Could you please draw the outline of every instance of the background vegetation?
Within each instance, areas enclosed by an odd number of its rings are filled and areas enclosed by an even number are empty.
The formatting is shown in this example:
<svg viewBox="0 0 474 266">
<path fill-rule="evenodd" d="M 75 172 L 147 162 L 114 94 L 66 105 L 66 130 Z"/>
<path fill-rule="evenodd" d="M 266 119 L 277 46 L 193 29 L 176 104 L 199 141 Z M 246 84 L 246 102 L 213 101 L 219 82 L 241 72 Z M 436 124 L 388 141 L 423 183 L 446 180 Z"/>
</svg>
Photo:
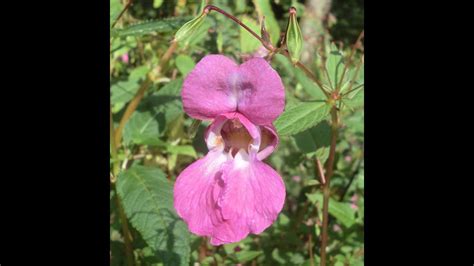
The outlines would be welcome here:
<svg viewBox="0 0 474 266">
<path fill-rule="evenodd" d="M 282 55 L 275 55 L 271 63 L 283 79 L 286 91 L 286 112 L 275 123 L 281 138 L 281 145 L 266 161 L 283 176 L 287 191 L 285 206 L 277 221 L 260 235 L 252 235 L 238 243 L 214 247 L 205 239 L 189 234 L 185 224 L 177 217 L 172 204 L 172 189 L 175 178 L 189 164 L 208 152 L 202 135 L 207 124 L 197 124 L 183 112 L 180 95 L 183 79 L 201 58 L 210 53 L 221 53 L 239 62 L 262 49 L 260 43 L 230 20 L 215 12 L 207 16 L 201 31 L 187 43 L 171 44 L 174 34 L 183 24 L 199 14 L 201 2 L 181 0 L 136 0 L 113 26 L 127 2 L 111 0 L 111 37 L 110 70 L 111 114 L 111 143 L 110 240 L 112 265 L 233 265 L 319 265 L 322 210 L 322 190 L 315 163 L 316 156 L 324 164 L 327 159 L 330 143 L 330 116 L 320 111 L 321 103 L 327 100 L 316 84 Z M 305 42 L 302 61 L 326 86 L 338 78 L 344 65 L 331 64 L 331 60 L 348 64 L 349 70 L 341 87 L 347 94 L 340 104 L 340 128 L 338 132 L 334 170 L 330 185 L 328 265 L 363 265 L 364 251 L 364 170 L 363 147 L 364 136 L 363 117 L 363 42 L 350 60 L 352 48 L 363 28 L 363 1 L 321 0 L 294 1 L 288 0 L 263 0 L 241 1 L 214 0 L 208 2 L 234 15 L 259 33 L 260 17 L 266 16 L 266 24 L 274 44 L 279 42 L 281 32 L 285 32 L 290 6 L 296 7 Z M 329 75 L 323 75 L 325 66 Z"/>
</svg>

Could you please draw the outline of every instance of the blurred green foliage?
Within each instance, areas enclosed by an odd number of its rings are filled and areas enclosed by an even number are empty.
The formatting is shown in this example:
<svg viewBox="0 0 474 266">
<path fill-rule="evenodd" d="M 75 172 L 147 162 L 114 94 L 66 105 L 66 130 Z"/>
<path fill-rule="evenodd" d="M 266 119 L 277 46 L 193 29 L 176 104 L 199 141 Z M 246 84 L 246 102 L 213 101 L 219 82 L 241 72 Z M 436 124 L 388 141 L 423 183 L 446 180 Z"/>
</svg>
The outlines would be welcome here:
<svg viewBox="0 0 474 266">
<path fill-rule="evenodd" d="M 288 190 L 285 205 L 276 222 L 259 236 L 252 235 L 237 243 L 215 247 L 188 232 L 185 225 L 176 215 L 172 206 L 172 184 L 179 173 L 189 164 L 207 152 L 203 136 L 207 123 L 198 124 L 196 134 L 189 134 L 196 125 L 183 111 L 180 96 L 182 81 L 201 58 L 209 53 L 222 53 L 238 62 L 258 51 L 260 45 L 246 32 L 220 14 L 212 13 L 206 19 L 205 24 L 192 40 L 170 49 L 174 33 L 201 10 L 201 1 L 172 0 L 137 0 L 111 30 L 110 76 L 111 92 L 111 107 L 114 129 L 118 128 L 127 107 L 143 86 L 148 86 L 137 108 L 123 128 L 123 137 L 117 150 L 121 171 L 116 183 L 117 193 L 111 189 L 110 229 L 111 265 L 126 265 L 124 239 L 116 197 L 120 197 L 130 227 L 134 260 L 137 265 L 193 265 L 196 261 L 203 265 L 311 265 L 309 249 L 314 255 L 314 262 L 319 264 L 322 194 L 315 169 L 315 156 L 324 162 L 328 155 L 330 128 L 324 94 L 303 72 L 281 55 L 276 55 L 271 63 L 281 76 L 286 88 L 286 112 L 274 123 L 280 132 L 281 142 L 277 150 L 266 161 L 280 173 Z M 356 65 L 361 57 L 357 54 L 341 84 L 342 92 L 349 92 L 341 107 L 342 127 L 338 137 L 335 170 L 331 183 L 331 192 L 329 230 L 329 265 L 363 265 L 364 251 L 364 170 L 363 147 L 364 140 L 363 83 L 364 77 L 363 64 L 358 72 Z M 350 51 L 349 44 L 353 43 L 363 28 L 363 0 L 333 1 L 330 12 L 337 18 L 319 48 L 327 59 L 325 64 L 319 55 L 309 64 L 328 89 L 338 84 Z M 210 2 L 240 18 L 259 33 L 260 16 L 265 15 L 267 26 L 274 44 L 279 42 L 281 32 L 285 30 L 288 17 L 287 11 L 290 6 L 297 6 L 299 19 L 305 18 L 305 1 L 275 0 L 230 1 L 216 0 Z M 111 0 L 111 25 L 125 5 L 120 0 Z M 341 51 L 329 41 L 342 41 L 345 45 Z M 322 70 L 324 66 L 329 70 L 327 76 Z"/>
</svg>

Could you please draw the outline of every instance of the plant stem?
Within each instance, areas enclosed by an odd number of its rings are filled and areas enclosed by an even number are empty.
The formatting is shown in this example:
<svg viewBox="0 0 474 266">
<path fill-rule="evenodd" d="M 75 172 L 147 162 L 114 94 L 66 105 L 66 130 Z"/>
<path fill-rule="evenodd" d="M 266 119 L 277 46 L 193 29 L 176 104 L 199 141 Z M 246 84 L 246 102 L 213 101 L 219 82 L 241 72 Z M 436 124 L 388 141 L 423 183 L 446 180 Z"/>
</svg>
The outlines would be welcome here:
<svg viewBox="0 0 474 266">
<path fill-rule="evenodd" d="M 114 133 L 115 132 L 114 129 L 112 113 L 112 109 L 110 109 L 110 138 L 111 154 L 113 161 L 112 168 L 113 166 L 112 172 L 114 180 L 119 172 L 119 163 L 117 153 L 117 148 L 115 144 Z"/>
<path fill-rule="evenodd" d="M 132 247 L 130 237 L 130 233 L 126 216 L 122 208 L 121 203 L 114 184 L 113 183 L 113 188 L 115 192 L 115 196 L 117 208 L 119 212 L 120 221 L 122 228 L 122 233 L 124 238 L 125 246 L 125 252 L 128 264 L 126 265 L 134 265 L 134 260 Z M 119 166 L 119 162 L 117 154 L 117 146 L 115 145 L 114 134 L 114 129 L 113 122 L 112 111 L 110 108 L 110 136 L 111 154 L 113 161 L 113 169 L 112 176 L 115 181 L 120 170 Z"/>
<path fill-rule="evenodd" d="M 209 12 L 213 10 L 222 14 L 228 18 L 229 18 L 235 22 L 246 30 L 261 42 L 264 47 L 269 50 L 272 51 L 275 49 L 272 45 L 272 44 L 266 41 L 237 18 L 236 17 L 217 7 L 212 5 L 208 5 L 204 8 L 203 12 Z"/>
<path fill-rule="evenodd" d="M 356 48 L 358 48 L 360 44 L 361 39 L 364 37 L 364 31 L 362 31 L 359 35 L 355 43 L 352 48 L 349 58 L 348 62 L 345 65 L 340 79 L 338 84 L 336 84 L 336 89 L 339 90 L 342 85 L 342 82 L 345 75 L 351 63 L 353 56 L 355 53 Z"/>
<path fill-rule="evenodd" d="M 322 231 L 320 255 L 321 261 L 321 266 L 326 266 L 326 251 L 328 240 L 328 209 L 330 197 L 330 180 L 333 174 L 337 140 L 339 121 L 338 112 L 336 106 L 333 106 L 331 110 L 331 135 L 330 150 L 328 160 L 326 166 L 326 181 L 323 185 L 323 220 Z"/>
<path fill-rule="evenodd" d="M 127 3 L 117 18 L 114 22 L 111 27 L 113 28 L 121 17 L 122 17 L 125 12 L 131 5 L 133 1 L 134 0 L 128 0 Z"/>
<path fill-rule="evenodd" d="M 315 164 L 316 162 L 316 169 L 320 177 L 321 183 L 321 184 L 325 184 L 326 182 L 325 176 L 324 173 L 321 162 L 320 162 L 319 158 L 316 157 Z"/>
<path fill-rule="evenodd" d="M 119 147 L 121 143 L 123 129 L 124 129 L 125 125 L 138 106 L 144 95 L 146 91 L 151 83 L 151 81 L 148 77 L 144 82 L 128 105 L 121 119 L 118 127 L 115 131 L 114 137 L 115 143 L 116 146 Z"/>
<path fill-rule="evenodd" d="M 312 232 L 309 233 L 308 247 L 310 258 L 310 265 L 313 266 L 314 266 L 314 257 L 312 247 Z"/>
<path fill-rule="evenodd" d="M 122 232 L 125 244 L 125 249 L 127 261 L 127 265 L 133 266 L 134 264 L 134 258 L 132 246 L 130 236 L 131 238 L 131 234 L 128 225 L 128 221 L 123 209 L 123 208 L 116 189 L 114 184 L 115 195 L 117 208 L 119 212 L 119 216 L 121 221 L 122 228 Z"/>
<path fill-rule="evenodd" d="M 330 96 L 329 92 L 324 89 L 323 85 L 319 80 L 314 73 L 313 73 L 304 65 L 298 61 L 295 65 L 297 67 L 301 69 L 306 75 L 308 77 L 314 82 L 315 82 L 325 95 L 328 99 Z M 285 49 L 279 49 L 279 53 L 285 56 L 286 57 L 291 61 L 291 58 L 288 51 Z"/>
<path fill-rule="evenodd" d="M 131 116 L 137 108 L 138 106 L 152 82 L 148 76 L 144 82 L 128 105 L 121 119 L 118 127 L 115 131 L 114 137 L 115 141 L 115 145 L 118 147 L 120 146 L 124 127 Z M 168 61 L 170 60 L 173 53 L 177 47 L 177 43 L 172 43 L 168 49 L 160 59 L 160 63 L 158 69 L 160 73 L 162 70 Z"/>
</svg>

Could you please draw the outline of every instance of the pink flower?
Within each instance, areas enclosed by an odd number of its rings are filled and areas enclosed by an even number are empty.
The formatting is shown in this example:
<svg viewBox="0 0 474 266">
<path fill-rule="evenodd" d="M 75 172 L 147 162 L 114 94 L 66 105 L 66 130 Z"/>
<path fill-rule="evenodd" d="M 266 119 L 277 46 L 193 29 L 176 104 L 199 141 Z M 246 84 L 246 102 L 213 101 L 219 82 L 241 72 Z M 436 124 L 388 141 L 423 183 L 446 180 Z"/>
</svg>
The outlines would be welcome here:
<svg viewBox="0 0 474 266">
<path fill-rule="evenodd" d="M 294 182 L 299 183 L 301 181 L 301 177 L 299 176 L 293 176 L 292 179 Z"/>
<path fill-rule="evenodd" d="M 259 234 L 272 224 L 283 207 L 285 196 L 285 187 L 282 179 L 276 171 L 262 161 L 274 151 L 280 140 L 272 123 L 281 113 L 284 107 L 284 88 L 279 76 L 263 58 L 253 58 L 239 66 L 233 61 L 221 55 L 208 55 L 201 60 L 185 79 L 182 90 L 183 105 L 185 112 L 193 118 L 212 121 L 204 135 L 209 151 L 205 157 L 191 164 L 178 176 L 174 189 L 174 206 L 178 214 L 187 224 L 190 231 L 195 234 L 210 237 L 211 245 L 218 245 L 240 241 L 249 234 Z"/>
<path fill-rule="evenodd" d="M 129 57 L 128 53 L 126 53 L 122 55 L 121 58 L 122 61 L 127 64 L 129 63 Z"/>
<path fill-rule="evenodd" d="M 358 203 L 358 196 L 359 195 L 355 194 L 351 197 L 351 205 L 350 205 L 352 209 L 357 210 L 358 210 L 357 201 Z"/>
</svg>

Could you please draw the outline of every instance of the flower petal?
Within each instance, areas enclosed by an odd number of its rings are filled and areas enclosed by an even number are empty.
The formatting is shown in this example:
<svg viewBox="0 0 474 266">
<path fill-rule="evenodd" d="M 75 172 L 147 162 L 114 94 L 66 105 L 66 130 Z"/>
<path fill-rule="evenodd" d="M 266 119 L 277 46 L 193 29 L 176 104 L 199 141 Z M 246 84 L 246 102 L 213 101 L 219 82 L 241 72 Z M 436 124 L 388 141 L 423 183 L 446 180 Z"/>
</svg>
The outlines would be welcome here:
<svg viewBox="0 0 474 266">
<path fill-rule="evenodd" d="M 232 85 L 229 78 L 234 73 L 238 72 L 238 65 L 230 59 L 221 55 L 208 55 L 201 59 L 195 67 L 184 80 L 181 94 L 182 98 L 184 111 L 190 116 L 194 118 L 203 120 L 212 119 L 218 115 L 224 113 L 236 111 L 237 101 L 235 94 L 232 90 Z"/>
<path fill-rule="evenodd" d="M 216 147 L 218 145 L 222 144 L 222 140 L 221 131 L 223 125 L 229 120 L 235 119 L 239 121 L 246 129 L 253 140 L 251 148 L 257 153 L 261 140 L 261 134 L 257 126 L 256 126 L 244 116 L 242 114 L 235 112 L 222 114 L 216 117 L 206 130 L 205 135 L 205 140 L 209 149 Z"/>
<path fill-rule="evenodd" d="M 254 123 L 258 125 L 270 124 L 272 122 L 282 113 L 285 105 L 285 92 L 283 84 L 279 75 L 263 58 L 256 58 L 251 59 L 239 66 L 239 87 L 240 93 L 238 99 L 237 111 L 242 113 Z"/>
<path fill-rule="evenodd" d="M 224 184 L 223 188 L 220 192 L 217 203 L 221 210 L 223 222 L 218 224 L 211 236 L 211 244 L 217 245 L 239 241 L 244 238 L 250 233 L 259 234 L 273 223 L 283 206 L 285 198 L 285 187 L 282 179 L 276 171 L 266 164 L 256 159 L 255 156 L 249 156 L 242 150 L 236 154 L 234 160 L 226 161 L 221 178 Z"/>
<path fill-rule="evenodd" d="M 187 224 L 190 231 L 195 234 L 203 236 L 211 235 L 216 225 L 222 222 L 222 217 L 216 203 L 222 189 L 223 184 L 220 178 L 221 173 L 221 169 L 225 162 L 231 158 L 220 149 L 214 149 L 208 153 L 205 157 L 195 162 L 182 171 L 177 178 L 174 188 L 174 206 L 178 214 Z"/>
<path fill-rule="evenodd" d="M 257 158 L 259 160 L 263 160 L 271 154 L 277 147 L 279 143 L 279 138 L 275 127 L 271 124 L 269 125 L 261 126 L 261 139 L 262 139 L 259 152 L 258 151 Z"/>
</svg>

